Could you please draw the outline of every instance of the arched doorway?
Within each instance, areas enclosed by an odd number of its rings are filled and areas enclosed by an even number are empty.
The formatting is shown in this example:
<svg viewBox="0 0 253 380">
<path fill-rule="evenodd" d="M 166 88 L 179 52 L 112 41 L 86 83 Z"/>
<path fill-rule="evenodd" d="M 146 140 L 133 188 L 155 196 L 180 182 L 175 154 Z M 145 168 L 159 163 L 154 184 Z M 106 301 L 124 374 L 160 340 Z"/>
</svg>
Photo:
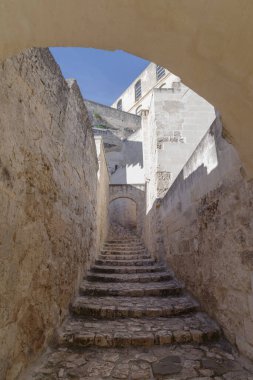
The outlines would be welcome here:
<svg viewBox="0 0 253 380">
<path fill-rule="evenodd" d="M 109 220 L 110 224 L 118 224 L 123 227 L 132 230 L 136 230 L 137 226 L 137 206 L 135 201 L 129 198 L 117 198 L 110 202 L 109 209 Z"/>
</svg>

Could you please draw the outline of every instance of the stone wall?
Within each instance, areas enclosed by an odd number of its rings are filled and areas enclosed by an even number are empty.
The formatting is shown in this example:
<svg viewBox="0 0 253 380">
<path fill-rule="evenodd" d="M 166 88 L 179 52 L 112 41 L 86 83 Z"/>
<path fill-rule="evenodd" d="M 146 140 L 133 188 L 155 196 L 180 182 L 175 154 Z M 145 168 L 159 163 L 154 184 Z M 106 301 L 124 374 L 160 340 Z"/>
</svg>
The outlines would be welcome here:
<svg viewBox="0 0 253 380">
<path fill-rule="evenodd" d="M 210 315 L 217 319 L 230 341 L 236 343 L 241 352 L 253 358 L 253 214 L 252 210 L 253 200 L 253 184 L 244 178 L 244 171 L 235 149 L 222 136 L 224 132 L 218 118 L 203 139 L 181 172 L 161 203 L 160 212 L 163 229 L 163 235 L 166 259 L 178 276 L 185 282 L 187 287 L 198 297 L 202 305 Z"/>
<path fill-rule="evenodd" d="M 95 139 L 96 149 L 98 161 L 99 168 L 98 172 L 97 197 L 97 252 L 100 252 L 101 246 L 106 240 L 107 238 L 109 227 L 109 173 L 105 155 L 103 140 L 100 136 L 96 136 Z"/>
<path fill-rule="evenodd" d="M 0 152 L 0 341 L 0 379 L 15 380 L 24 367 L 51 341 L 55 329 L 61 322 L 68 311 L 69 302 L 76 292 L 77 286 L 94 253 L 96 244 L 96 193 L 97 163 L 94 140 L 82 98 L 77 85 L 73 80 L 66 83 L 57 65 L 47 49 L 32 49 L 0 64 L 0 127 L 1 131 Z"/>
</svg>

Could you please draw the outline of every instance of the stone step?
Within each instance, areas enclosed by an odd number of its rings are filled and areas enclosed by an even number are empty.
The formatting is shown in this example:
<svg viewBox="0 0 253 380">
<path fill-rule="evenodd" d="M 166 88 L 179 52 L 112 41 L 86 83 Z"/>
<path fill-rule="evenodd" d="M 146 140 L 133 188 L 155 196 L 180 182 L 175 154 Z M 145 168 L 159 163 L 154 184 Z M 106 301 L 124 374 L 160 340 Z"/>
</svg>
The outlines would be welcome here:
<svg viewBox="0 0 253 380">
<path fill-rule="evenodd" d="M 134 297 L 141 297 L 148 296 L 159 297 L 163 297 L 171 295 L 179 295 L 182 293 L 183 287 L 177 280 L 173 279 L 173 280 L 165 282 L 145 283 L 127 283 L 127 287 L 125 283 L 107 283 L 93 282 L 83 281 L 80 287 L 80 295 L 105 296 L 111 296 Z"/>
<path fill-rule="evenodd" d="M 118 267 L 113 266 L 93 265 L 90 270 L 91 272 L 100 273 L 105 273 L 110 274 L 114 273 L 119 274 L 148 273 L 162 272 L 166 270 L 167 269 L 163 266 L 153 265 L 155 266 L 130 266 L 132 267 L 126 266 L 116 266 Z"/>
<path fill-rule="evenodd" d="M 135 239 L 137 240 L 121 240 L 115 241 L 117 240 L 113 241 L 105 241 L 104 244 L 108 244 L 112 245 L 115 244 L 120 245 L 135 244 L 143 244 L 143 242 L 139 239 Z"/>
<path fill-rule="evenodd" d="M 120 283 L 125 282 L 126 283 L 131 282 L 129 283 L 136 282 L 142 282 L 140 283 L 150 282 L 155 281 L 153 282 L 167 281 L 171 279 L 173 275 L 169 272 L 164 271 L 164 272 L 149 273 L 131 274 L 115 274 L 97 273 L 87 272 L 87 276 L 86 277 L 88 281 L 92 281 L 92 282 L 96 281 L 105 282 L 118 282 Z"/>
<path fill-rule="evenodd" d="M 119 254 L 133 254 L 146 252 L 146 249 L 143 247 L 139 249 L 126 249 L 110 248 L 105 248 L 101 249 L 101 252 L 105 252 Z"/>
<path fill-rule="evenodd" d="M 133 239 L 135 238 L 130 239 L 130 238 L 128 239 L 124 239 L 112 240 L 108 240 L 103 244 L 124 244 L 122 245 L 127 244 L 144 244 L 140 241 L 141 240 L 137 238 Z"/>
<path fill-rule="evenodd" d="M 137 244 L 105 244 L 102 246 L 110 249 L 127 249 L 127 248 L 131 249 L 135 249 L 144 248 L 144 245 L 140 243 L 139 244 L 135 243 Z"/>
<path fill-rule="evenodd" d="M 156 264 L 155 260 L 151 259 L 133 260 L 110 260 L 106 259 L 102 258 L 104 259 L 97 259 L 95 262 L 96 265 L 113 266 L 151 266 Z"/>
<path fill-rule="evenodd" d="M 101 253 L 99 257 L 101 259 L 106 259 L 104 258 L 111 260 L 109 259 L 118 260 L 134 260 L 147 259 L 151 259 L 151 257 L 150 255 L 145 253 L 145 254 L 127 255 L 112 255 L 105 253 Z"/>
<path fill-rule="evenodd" d="M 129 246 L 130 247 L 135 246 L 139 247 L 140 246 L 144 246 L 142 242 L 138 241 L 139 242 L 135 241 L 137 242 L 118 242 L 110 243 L 106 242 L 105 241 L 104 246 L 108 246 L 115 247 L 113 246 L 125 247 Z"/>
<path fill-rule="evenodd" d="M 71 308 L 72 313 L 80 317 L 84 317 L 89 316 L 99 318 L 130 318 L 153 317 L 169 317 L 177 315 L 189 313 L 198 310 L 198 303 L 189 296 L 185 295 L 180 297 L 168 297 L 164 298 L 152 297 L 104 297 L 102 298 L 89 296 L 76 298 Z"/>
<path fill-rule="evenodd" d="M 85 319 L 69 318 L 64 324 L 58 335 L 59 344 L 65 346 L 74 348 L 91 346 L 110 347 L 147 346 L 180 343 L 186 343 L 195 342 L 199 343 L 216 339 L 219 337 L 220 333 L 219 327 L 204 313 L 193 313 L 185 316 L 166 318 L 143 318 L 139 319 L 133 318 L 111 320 L 107 322 L 93 318 Z"/>
</svg>

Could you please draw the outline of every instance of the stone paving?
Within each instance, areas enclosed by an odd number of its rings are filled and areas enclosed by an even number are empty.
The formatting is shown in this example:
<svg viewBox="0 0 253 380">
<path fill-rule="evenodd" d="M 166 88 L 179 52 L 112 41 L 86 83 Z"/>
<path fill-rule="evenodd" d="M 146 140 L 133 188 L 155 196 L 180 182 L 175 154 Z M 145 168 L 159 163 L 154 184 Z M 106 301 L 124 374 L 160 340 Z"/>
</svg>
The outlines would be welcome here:
<svg viewBox="0 0 253 380">
<path fill-rule="evenodd" d="M 70 307 L 71 313 L 58 332 L 57 347 L 46 353 L 35 367 L 24 379 L 38 380 L 103 379 L 159 379 L 184 380 L 193 379 L 206 380 L 210 379 L 221 380 L 253 380 L 253 370 L 249 363 L 242 360 L 228 344 L 220 338 L 220 330 L 216 323 L 209 318 L 207 314 L 200 311 L 198 303 L 185 291 L 183 286 L 174 278 L 172 272 L 153 260 L 146 251 L 140 240 L 128 233 L 125 239 L 114 238 L 108 241 L 80 287 L 80 294 Z"/>
<path fill-rule="evenodd" d="M 91 348 L 80 350 L 71 350 L 68 348 L 60 348 L 47 352 L 31 371 L 21 380 L 99 380 L 108 379 L 112 380 L 117 379 L 140 380 L 211 380 L 253 380 L 253 369 L 250 363 L 246 360 L 241 358 L 226 344 L 220 342 L 202 345 L 192 344 L 186 344 L 166 346 L 155 346 L 147 348 L 139 347 L 109 349 L 95 348 Z"/>
</svg>

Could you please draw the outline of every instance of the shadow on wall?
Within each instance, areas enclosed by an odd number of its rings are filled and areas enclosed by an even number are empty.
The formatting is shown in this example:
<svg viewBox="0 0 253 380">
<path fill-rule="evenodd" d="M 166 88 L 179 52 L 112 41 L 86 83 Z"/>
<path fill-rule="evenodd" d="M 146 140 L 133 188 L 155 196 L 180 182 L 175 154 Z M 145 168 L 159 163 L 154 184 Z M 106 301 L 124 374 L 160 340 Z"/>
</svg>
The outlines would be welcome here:
<svg viewBox="0 0 253 380">
<path fill-rule="evenodd" d="M 138 183 L 141 175 L 140 170 L 143 169 L 143 157 L 142 142 L 126 140 L 122 142 L 122 148 L 120 152 L 108 152 L 107 154 L 111 175 L 111 183 L 125 184 L 129 181 L 133 183 Z"/>
<path fill-rule="evenodd" d="M 147 217 L 150 224 L 149 229 L 154 228 L 152 213 L 159 221 L 155 234 L 157 241 L 152 241 L 154 252 L 158 252 L 159 233 L 162 244 L 162 255 L 179 277 L 199 300 L 205 310 L 220 323 L 226 336 L 232 343 L 236 343 L 240 351 L 253 359 L 253 341 L 252 337 L 253 323 L 252 303 L 253 295 L 251 282 L 253 271 L 253 213 L 252 209 L 253 199 L 253 183 L 246 181 L 240 160 L 234 148 L 223 137 L 222 125 L 217 118 L 159 205 L 155 204 Z"/>
</svg>

